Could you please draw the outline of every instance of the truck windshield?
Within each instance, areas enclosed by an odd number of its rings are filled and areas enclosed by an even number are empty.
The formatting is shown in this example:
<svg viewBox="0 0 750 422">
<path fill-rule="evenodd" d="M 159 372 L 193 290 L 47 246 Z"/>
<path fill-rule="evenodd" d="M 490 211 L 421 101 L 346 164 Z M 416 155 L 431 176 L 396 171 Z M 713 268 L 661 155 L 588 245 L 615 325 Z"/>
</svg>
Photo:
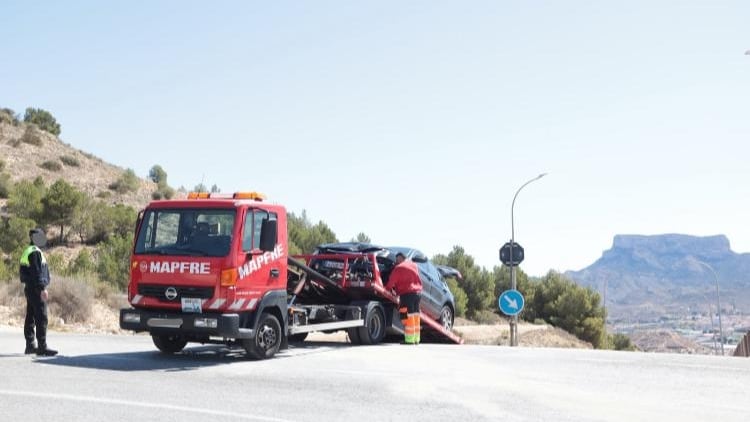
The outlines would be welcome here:
<svg viewBox="0 0 750 422">
<path fill-rule="evenodd" d="M 231 209 L 152 209 L 146 211 L 138 235 L 134 253 L 138 255 L 145 254 L 172 255 L 203 256 L 219 257 L 228 255 L 230 247 L 234 224 L 236 211 Z"/>
</svg>

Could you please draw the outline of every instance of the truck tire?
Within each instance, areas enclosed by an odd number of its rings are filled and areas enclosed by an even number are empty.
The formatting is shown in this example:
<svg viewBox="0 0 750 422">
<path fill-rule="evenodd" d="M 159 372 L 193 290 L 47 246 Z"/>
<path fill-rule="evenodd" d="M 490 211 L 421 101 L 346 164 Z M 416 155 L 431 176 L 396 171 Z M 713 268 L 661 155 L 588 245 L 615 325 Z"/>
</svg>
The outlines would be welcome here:
<svg viewBox="0 0 750 422">
<path fill-rule="evenodd" d="M 180 352 L 184 348 L 188 341 L 180 336 L 174 335 L 162 335 L 152 334 L 152 340 L 157 349 L 163 353 L 171 355 Z"/>
<path fill-rule="evenodd" d="M 255 334 L 252 338 L 243 339 L 242 343 L 249 357 L 258 360 L 267 359 L 273 357 L 279 349 L 282 341 L 282 333 L 281 326 L 277 318 L 272 314 L 267 312 L 263 312 L 260 317 Z"/>
<path fill-rule="evenodd" d="M 385 336 L 386 327 L 385 316 L 383 308 L 379 303 L 375 302 L 368 304 L 366 314 L 365 312 L 364 326 L 358 328 L 361 344 L 370 345 L 379 344 Z"/>
<path fill-rule="evenodd" d="M 351 343 L 357 345 L 362 344 L 359 334 L 359 327 L 355 327 L 353 328 L 348 328 L 347 331 L 349 338 Z"/>
<path fill-rule="evenodd" d="M 301 333 L 293 334 L 288 336 L 288 341 L 291 342 L 299 343 L 300 342 L 304 342 L 307 337 L 309 333 L 305 332 L 306 333 Z"/>
</svg>

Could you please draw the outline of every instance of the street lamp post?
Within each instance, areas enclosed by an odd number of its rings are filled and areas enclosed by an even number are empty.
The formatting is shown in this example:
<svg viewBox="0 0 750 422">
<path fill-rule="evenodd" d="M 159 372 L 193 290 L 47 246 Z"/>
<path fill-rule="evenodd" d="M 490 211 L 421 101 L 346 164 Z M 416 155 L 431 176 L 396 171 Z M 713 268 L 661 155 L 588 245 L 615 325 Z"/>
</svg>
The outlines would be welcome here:
<svg viewBox="0 0 750 422">
<path fill-rule="evenodd" d="M 696 261 L 701 265 L 709 269 L 713 275 L 715 282 L 716 291 L 717 309 L 719 328 L 719 342 L 722 356 L 724 355 L 723 336 L 721 313 L 720 297 L 719 288 L 718 276 L 713 267 L 706 263 L 701 261 Z"/>
<path fill-rule="evenodd" d="M 548 173 L 543 173 L 523 184 L 516 192 L 513 199 L 511 209 L 511 236 L 510 249 L 511 263 L 510 267 L 511 283 L 511 289 L 516 291 L 517 287 L 516 276 L 514 261 L 514 255 L 513 250 L 515 242 L 514 241 L 514 205 L 520 191 L 529 184 L 545 176 Z M 518 314 L 511 317 L 510 326 L 510 346 L 517 346 L 518 344 L 517 328 L 518 318 Z"/>
</svg>

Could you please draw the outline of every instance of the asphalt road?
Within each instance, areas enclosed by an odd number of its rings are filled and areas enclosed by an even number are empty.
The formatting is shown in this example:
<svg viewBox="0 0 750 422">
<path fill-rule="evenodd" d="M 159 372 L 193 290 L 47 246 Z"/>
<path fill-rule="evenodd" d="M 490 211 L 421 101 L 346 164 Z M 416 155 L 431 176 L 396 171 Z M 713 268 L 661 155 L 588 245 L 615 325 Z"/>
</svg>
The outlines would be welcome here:
<svg viewBox="0 0 750 422">
<path fill-rule="evenodd" d="M 316 342 L 284 351 L 273 360 L 248 361 L 240 351 L 213 345 L 189 345 L 183 354 L 169 357 L 158 354 L 147 336 L 82 335 L 51 333 L 48 342 L 62 351 L 58 357 L 42 358 L 22 355 L 23 337 L 19 329 L 0 328 L 0 420 L 5 421 L 281 421 L 594 421 L 629 421 L 696 420 L 745 421 L 750 415 L 750 359 L 741 358 L 560 349 L 513 348 L 498 346 L 421 345 L 417 347 L 390 345 L 354 347 L 339 343 Z"/>
</svg>

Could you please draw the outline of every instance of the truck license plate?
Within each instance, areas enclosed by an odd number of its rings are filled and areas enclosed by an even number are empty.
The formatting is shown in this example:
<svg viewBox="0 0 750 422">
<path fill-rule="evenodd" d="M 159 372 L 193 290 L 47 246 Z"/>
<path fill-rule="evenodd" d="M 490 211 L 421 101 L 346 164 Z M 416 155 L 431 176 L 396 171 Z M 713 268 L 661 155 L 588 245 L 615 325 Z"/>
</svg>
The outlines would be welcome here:
<svg viewBox="0 0 750 422">
<path fill-rule="evenodd" d="M 181 298 L 182 311 L 188 313 L 202 313 L 202 299 L 198 298 L 186 298 Z"/>
</svg>

